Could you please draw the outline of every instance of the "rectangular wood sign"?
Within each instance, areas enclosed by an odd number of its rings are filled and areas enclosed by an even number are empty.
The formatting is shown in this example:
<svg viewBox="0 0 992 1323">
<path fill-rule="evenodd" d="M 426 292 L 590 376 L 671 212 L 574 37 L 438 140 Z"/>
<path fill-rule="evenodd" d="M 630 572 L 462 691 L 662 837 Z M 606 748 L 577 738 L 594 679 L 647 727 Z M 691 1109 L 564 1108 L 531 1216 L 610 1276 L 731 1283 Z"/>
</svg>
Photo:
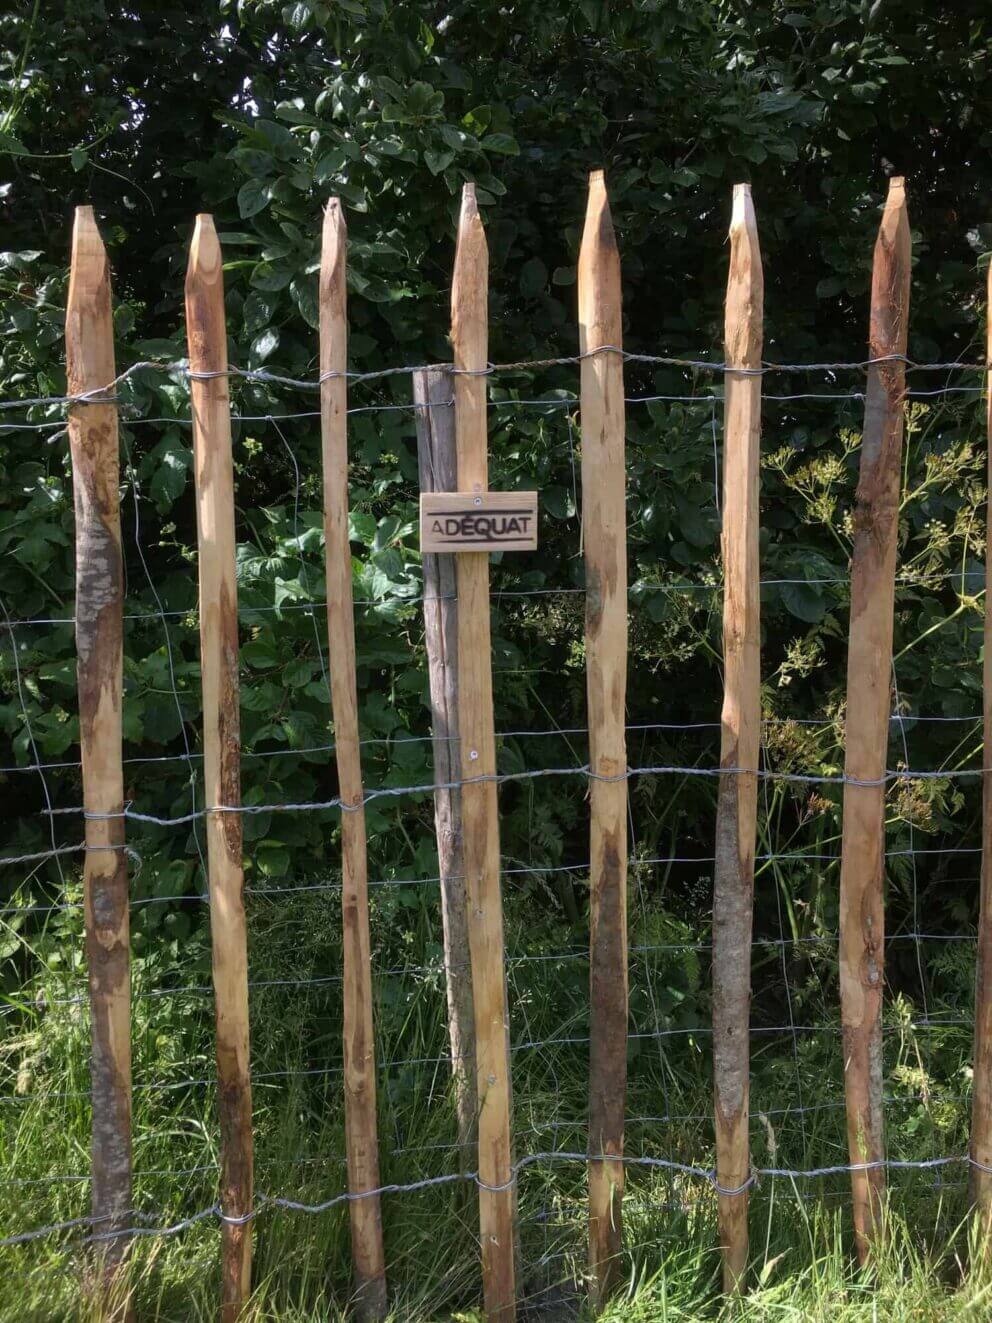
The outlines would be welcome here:
<svg viewBox="0 0 992 1323">
<path fill-rule="evenodd" d="M 537 492 L 493 493 L 422 493 L 420 499 L 421 553 L 472 551 L 534 550 L 537 546 Z"/>
</svg>

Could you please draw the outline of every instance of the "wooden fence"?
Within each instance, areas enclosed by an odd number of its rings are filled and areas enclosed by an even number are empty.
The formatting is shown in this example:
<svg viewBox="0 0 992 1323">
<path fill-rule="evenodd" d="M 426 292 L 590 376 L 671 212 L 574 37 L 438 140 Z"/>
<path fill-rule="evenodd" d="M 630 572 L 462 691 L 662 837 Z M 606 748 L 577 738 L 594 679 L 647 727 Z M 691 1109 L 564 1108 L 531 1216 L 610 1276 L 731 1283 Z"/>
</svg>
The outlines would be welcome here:
<svg viewBox="0 0 992 1323">
<path fill-rule="evenodd" d="M 482 1277 L 487 1317 L 504 1323 L 515 1316 L 515 1178 L 492 689 L 488 552 L 471 549 L 425 558 L 427 644 L 435 722 L 436 801 L 450 1023 L 463 1167 L 477 1170 Z M 590 798 L 589 1262 L 593 1297 L 600 1304 L 615 1284 L 621 1257 L 627 1016 L 627 765 L 624 728 L 627 616 L 623 373 L 620 264 L 603 175 L 592 175 L 578 273 Z M 69 390 L 70 428 L 76 507 L 78 682 L 86 827 L 85 916 L 92 1019 L 93 1215 L 120 1229 L 131 1200 L 129 937 L 122 766 L 122 576 L 116 411 L 107 388 L 115 379 L 107 260 L 89 207 L 77 210 L 66 331 Z M 892 180 L 875 250 L 870 319 L 870 360 L 853 555 L 841 889 L 840 990 L 854 1222 L 859 1256 L 866 1257 L 882 1226 L 884 1183 L 880 1020 L 884 983 L 883 815 L 911 245 L 903 183 Z M 725 695 L 715 840 L 713 997 L 716 1177 L 726 1290 L 742 1288 L 748 1263 L 750 966 L 760 711 L 759 492 L 763 288 L 757 226 L 748 185 L 734 189 L 726 304 L 723 546 Z M 251 1290 L 253 1163 L 239 761 L 238 632 L 230 399 L 221 250 L 210 216 L 198 217 L 190 253 L 186 297 L 197 499 L 206 807 L 221 1142 L 223 1318 L 237 1319 Z M 333 199 L 325 214 L 320 282 L 319 361 L 330 673 L 342 817 L 344 1049 L 347 1167 L 356 1299 L 362 1318 L 383 1318 L 388 1296 L 380 1201 L 367 873 L 348 524 L 346 234 L 341 206 Z M 465 186 L 450 304 L 454 366 L 417 375 L 422 483 L 425 490 L 456 490 L 478 505 L 487 492 L 487 246 L 472 186 Z M 972 1143 L 974 1201 L 989 1227 L 992 1213 L 992 915 L 987 869 L 992 852 L 992 804 L 986 779 Z M 98 1279 L 110 1302 L 127 1255 L 125 1235 L 103 1237 Z M 992 637 L 986 616 L 984 766 L 992 766 Z M 127 1303 L 107 1309 L 125 1318 Z"/>
</svg>

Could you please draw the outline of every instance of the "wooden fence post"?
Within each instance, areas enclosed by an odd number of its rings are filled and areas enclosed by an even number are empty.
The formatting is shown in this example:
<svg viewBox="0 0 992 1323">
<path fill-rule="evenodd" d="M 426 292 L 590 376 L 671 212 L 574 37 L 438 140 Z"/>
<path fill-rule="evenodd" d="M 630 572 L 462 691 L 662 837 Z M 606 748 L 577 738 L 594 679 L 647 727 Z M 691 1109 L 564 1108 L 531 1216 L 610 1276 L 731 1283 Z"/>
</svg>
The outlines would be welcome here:
<svg viewBox="0 0 992 1323">
<path fill-rule="evenodd" d="M 992 550 L 988 544 L 992 534 L 992 375 L 986 374 L 988 457 L 987 480 L 988 486 L 983 681 L 984 732 L 983 743 L 982 854 L 981 891 L 977 957 L 971 1146 L 971 1196 L 976 1215 L 981 1219 L 982 1251 L 987 1260 L 992 1250 L 992 893 L 992 759 L 992 594 Z M 987 282 L 986 332 L 987 362 L 992 363 L 992 267 L 990 263 Z"/>
<path fill-rule="evenodd" d="M 594 352 L 608 345 L 621 349 L 622 329 L 620 263 L 602 170 L 590 174 L 586 217 L 578 265 L 578 298 L 581 363 L 581 461 L 583 538 L 586 581 L 585 635 L 590 765 L 590 956 L 589 1255 L 596 1305 L 601 1306 L 619 1274 L 622 1235 L 623 1158 L 627 1062 L 628 1000 L 627 937 L 627 811 L 628 797 L 625 722 L 627 659 L 627 586 L 624 374 L 621 352 Z"/>
<path fill-rule="evenodd" d="M 894 591 L 900 492 L 911 245 L 903 179 L 892 178 L 874 252 L 870 324 L 870 359 L 879 360 L 869 367 L 858 487 L 856 494 L 847 688 L 845 773 L 840 894 L 840 982 L 848 1139 L 851 1165 L 884 1161 L 882 1029 L 884 970 L 884 920 L 883 891 L 885 775 L 890 709 Z M 854 1228 L 859 1260 L 866 1261 L 872 1240 L 881 1230 L 886 1179 L 882 1166 L 851 1172 Z"/>
<path fill-rule="evenodd" d="M 92 1154 L 91 1208 L 100 1232 L 120 1227 L 131 1205 L 131 1052 L 128 878 L 123 811 L 122 733 L 123 579 L 119 501 L 119 448 L 116 404 L 110 400 L 72 405 L 68 425 L 73 471 L 76 556 L 76 640 L 85 835 L 85 927 L 91 1018 Z M 109 266 L 91 206 L 76 208 L 66 322 L 66 357 L 69 395 L 112 387 L 115 375 Z M 106 1317 L 128 1317 L 127 1292 L 113 1284 L 127 1246 L 123 1239 L 108 1240 L 98 1260 L 98 1282 Z"/>
<path fill-rule="evenodd" d="M 364 1319 L 382 1319 L 388 1309 L 380 1202 L 378 1153 L 376 1070 L 374 1039 L 364 800 L 359 747 L 352 564 L 348 525 L 346 227 L 339 199 L 331 197 L 324 213 L 319 298 L 320 386 L 328 643 L 336 758 L 342 810 L 343 1033 L 346 1143 L 349 1191 L 353 1197 L 349 1204 L 358 1310 Z"/>
<path fill-rule="evenodd" d="M 761 378 L 732 369 L 760 370 L 763 338 L 763 272 L 749 184 L 735 185 L 730 230 L 730 262 L 725 309 L 725 393 L 723 523 L 724 606 L 724 699 L 722 717 L 721 768 L 734 769 L 720 779 L 717 809 L 713 912 L 713 1001 L 715 1125 L 718 1185 L 739 1193 L 719 1195 L 719 1232 L 723 1258 L 723 1282 L 726 1292 L 740 1289 L 748 1258 L 748 1182 L 750 1171 L 749 1130 L 749 1020 L 751 985 L 751 950 L 760 719 L 759 499 Z"/>
<path fill-rule="evenodd" d="M 458 1140 L 463 1171 L 474 1163 L 478 1104 L 474 1017 L 468 935 L 468 911 L 463 852 L 461 794 L 458 788 L 435 790 L 435 827 L 439 865 L 449 1036 L 452 1057 Z M 458 670 L 458 612 L 455 557 L 450 554 L 423 554 L 425 632 L 432 711 L 434 781 L 438 786 L 449 786 L 459 779 Z M 448 369 L 425 369 L 413 374 L 420 486 L 422 492 L 458 491 L 452 377 Z"/>
<path fill-rule="evenodd" d="M 247 974 L 247 938 L 243 896 L 242 820 L 240 810 L 239 640 L 235 558 L 234 496 L 226 328 L 221 250 L 211 216 L 198 215 L 192 242 L 185 288 L 197 511 L 205 800 L 216 1025 L 216 1045 L 221 1144 L 222 1269 L 222 1320 L 235 1323 L 250 1293 L 253 1198 L 253 1148 Z"/>
<path fill-rule="evenodd" d="M 511 1091 L 507 997 L 505 975 L 492 686 L 488 552 L 462 552 L 457 554 L 459 701 L 464 859 L 469 905 L 469 938 L 475 1013 L 479 1118 L 480 1233 L 485 1309 L 492 1323 L 510 1323 L 515 1316 L 514 1222 L 516 1204 L 511 1141 Z M 455 413 L 459 491 L 482 493 L 488 489 L 486 378 L 488 339 L 488 249 L 472 183 L 464 185 L 452 286 L 452 338 L 455 372 Z"/>
</svg>

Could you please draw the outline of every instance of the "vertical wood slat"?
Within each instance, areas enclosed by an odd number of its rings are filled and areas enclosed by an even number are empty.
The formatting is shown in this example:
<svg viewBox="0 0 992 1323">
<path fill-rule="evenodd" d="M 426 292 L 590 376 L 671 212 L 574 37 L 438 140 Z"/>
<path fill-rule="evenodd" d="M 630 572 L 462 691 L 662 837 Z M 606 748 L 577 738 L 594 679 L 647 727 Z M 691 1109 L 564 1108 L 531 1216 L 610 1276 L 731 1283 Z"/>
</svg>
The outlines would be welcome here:
<svg viewBox="0 0 992 1323">
<path fill-rule="evenodd" d="M 852 1164 L 880 1163 L 884 1158 L 882 1050 L 881 1018 L 884 980 L 884 917 L 883 892 L 885 773 L 890 708 L 893 621 L 906 364 L 898 359 L 869 367 L 859 477 L 855 503 L 847 689 L 845 774 L 840 895 L 840 984 L 849 1155 Z M 892 178 L 874 251 L 870 322 L 870 359 L 905 355 L 908 329 L 911 245 L 903 179 Z M 873 1237 L 880 1231 L 885 1182 L 883 1167 L 851 1171 L 855 1244 L 862 1263 L 867 1257 Z"/>
<path fill-rule="evenodd" d="M 992 371 L 986 375 L 988 456 L 987 465 L 986 575 L 983 671 L 983 763 L 981 892 L 978 937 L 973 1065 L 973 1092 L 970 1154 L 973 1164 L 971 1171 L 971 1198 L 980 1221 L 981 1249 L 986 1259 L 992 1256 L 992 1083 L 992 889 L 992 742 L 992 607 L 992 549 L 989 544 L 992 537 Z M 987 281 L 986 334 L 987 362 L 992 363 L 992 267 L 990 263 Z"/>
<path fill-rule="evenodd" d="M 448 1020 L 461 1170 L 474 1166 L 478 1106 L 474 1014 L 468 938 L 468 910 L 463 851 L 461 795 L 458 787 L 435 790 L 435 829 L 438 853 Z M 432 744 L 435 785 L 450 786 L 459 779 L 458 668 L 458 611 L 455 555 L 424 554 L 423 559 L 425 633 L 432 712 Z M 422 369 L 413 374 L 413 391 L 417 434 L 420 488 L 422 492 L 457 491 L 457 459 L 454 422 L 452 374 L 447 369 Z"/>
<path fill-rule="evenodd" d="M 199 215 L 191 244 L 185 291 L 191 386 L 198 544 L 204 771 L 221 1152 L 222 1266 L 222 1320 L 235 1323 L 250 1293 L 252 1245 L 253 1149 L 247 974 L 247 938 L 243 894 L 242 821 L 240 811 L 239 633 L 235 562 L 234 493 L 226 328 L 221 250 L 211 216 Z"/>
<path fill-rule="evenodd" d="M 735 185 L 730 230 L 730 265 L 725 306 L 725 403 L 722 531 L 724 578 L 724 698 L 721 726 L 721 768 L 736 769 L 720 778 L 717 809 L 713 913 L 713 965 L 714 1090 L 717 1180 L 721 1189 L 740 1193 L 720 1194 L 718 1215 L 725 1291 L 740 1289 L 748 1255 L 748 1191 L 742 1188 L 749 1178 L 749 1021 L 751 986 L 751 955 L 760 717 L 759 477 L 760 461 L 761 377 L 732 371 L 760 368 L 763 338 L 763 276 L 757 229 L 749 185 Z"/>
<path fill-rule="evenodd" d="M 91 1016 L 92 1150 L 91 1214 L 102 1219 L 100 1230 L 118 1227 L 132 1203 L 129 900 L 123 800 L 122 740 L 123 578 L 119 500 L 119 446 L 116 404 L 110 401 L 72 405 L 68 425 L 73 471 L 76 556 L 76 641 L 85 836 L 85 932 Z M 115 376 L 109 266 L 91 206 L 76 208 L 66 320 L 66 358 L 69 395 L 110 388 Z M 112 1239 L 101 1254 L 100 1287 L 109 1297 L 109 1317 L 127 1317 L 128 1305 L 113 1281 L 127 1242 Z"/>
<path fill-rule="evenodd" d="M 485 1308 L 489 1321 L 508 1323 L 515 1317 L 514 1221 L 516 1203 L 512 1169 L 510 1060 L 500 872 L 497 788 L 494 779 L 496 771 L 492 684 L 488 553 L 457 553 L 459 706 L 462 788 L 463 851 L 469 903 L 469 939 L 475 1012 L 479 1121 L 480 1234 Z M 455 372 L 455 414 L 459 491 L 468 493 L 488 490 L 486 383 L 485 373 L 488 347 L 488 249 L 472 183 L 464 185 L 452 286 L 452 338 Z"/>
<path fill-rule="evenodd" d="M 343 1033 L 346 1141 L 349 1193 L 367 1196 L 349 1201 L 357 1307 L 363 1319 L 380 1319 L 386 1314 L 387 1298 L 380 1198 L 370 1192 L 379 1188 L 376 1086 L 364 795 L 360 763 L 352 568 L 348 521 L 346 230 L 340 200 L 331 198 L 324 214 L 319 296 L 320 384 L 328 641 L 336 758 L 342 809 Z"/>
<path fill-rule="evenodd" d="M 590 962 L 589 1250 L 595 1300 L 600 1306 L 619 1276 L 624 1168 L 623 1157 L 626 1084 L 628 996 L 627 941 L 627 803 L 625 713 L 627 658 L 627 587 L 624 372 L 620 353 L 592 353 L 604 346 L 622 347 L 620 262 L 602 170 L 590 174 L 586 218 L 578 265 L 579 336 L 581 360 L 582 516 L 586 585 L 585 635 L 590 765 Z"/>
</svg>

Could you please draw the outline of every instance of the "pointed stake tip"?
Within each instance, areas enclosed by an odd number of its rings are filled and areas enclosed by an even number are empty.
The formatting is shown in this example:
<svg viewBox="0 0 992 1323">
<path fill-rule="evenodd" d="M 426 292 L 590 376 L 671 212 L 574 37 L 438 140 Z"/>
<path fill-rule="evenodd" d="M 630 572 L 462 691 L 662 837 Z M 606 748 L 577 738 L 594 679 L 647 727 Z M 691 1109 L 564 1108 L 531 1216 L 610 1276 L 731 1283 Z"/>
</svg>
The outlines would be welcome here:
<svg viewBox="0 0 992 1323">
<path fill-rule="evenodd" d="M 332 196 L 327 201 L 324 209 L 323 226 L 325 234 L 331 234 L 337 232 L 345 232 L 347 228 L 343 206 L 340 197 Z"/>
<path fill-rule="evenodd" d="M 459 223 L 459 231 L 469 226 L 477 225 L 481 228 L 481 218 L 478 208 L 476 193 L 476 186 L 474 182 L 466 182 L 463 187 Z"/>
<path fill-rule="evenodd" d="M 750 183 L 738 183 L 733 186 L 732 199 L 731 228 L 755 224 L 755 216 Z"/>
<path fill-rule="evenodd" d="M 903 191 L 905 187 L 905 176 L 892 176 L 889 181 L 889 192 L 890 194 L 896 191 Z"/>
</svg>

